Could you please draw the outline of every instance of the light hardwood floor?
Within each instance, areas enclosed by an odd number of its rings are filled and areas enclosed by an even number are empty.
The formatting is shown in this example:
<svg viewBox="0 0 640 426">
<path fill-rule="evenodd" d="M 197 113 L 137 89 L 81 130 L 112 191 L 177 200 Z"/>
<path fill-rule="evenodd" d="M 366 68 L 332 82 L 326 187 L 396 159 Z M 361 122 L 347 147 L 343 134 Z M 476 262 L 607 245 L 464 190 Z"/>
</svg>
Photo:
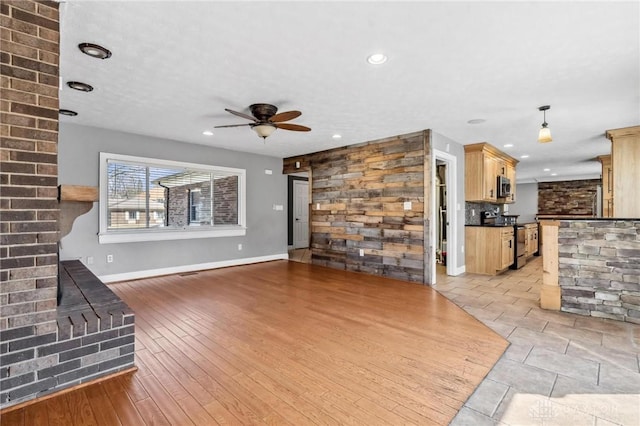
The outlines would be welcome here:
<svg viewBox="0 0 640 426">
<path fill-rule="evenodd" d="M 1 425 L 114 425 L 173 424 L 177 425 L 256 424 L 361 424 L 365 425 L 448 424 L 507 347 L 506 341 L 430 287 L 294 262 L 280 261 L 149 279 L 111 285 L 112 289 L 136 311 L 136 373 L 100 383 L 5 413 Z"/>
</svg>

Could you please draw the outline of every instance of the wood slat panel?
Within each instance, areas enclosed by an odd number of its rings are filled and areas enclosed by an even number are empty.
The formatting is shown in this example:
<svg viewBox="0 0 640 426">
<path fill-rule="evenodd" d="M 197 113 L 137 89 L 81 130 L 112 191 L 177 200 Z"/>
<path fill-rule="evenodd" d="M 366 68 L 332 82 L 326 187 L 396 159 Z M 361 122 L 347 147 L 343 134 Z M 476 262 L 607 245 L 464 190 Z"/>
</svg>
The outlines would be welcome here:
<svg viewBox="0 0 640 426">
<path fill-rule="evenodd" d="M 283 165 L 284 173 L 292 173 L 295 162 L 300 162 L 312 175 L 310 209 L 312 260 L 314 264 L 419 282 L 423 282 L 430 277 L 430 266 L 424 263 L 425 251 L 424 232 L 418 232 L 409 239 L 386 234 L 387 230 L 407 231 L 418 226 L 424 231 L 425 217 L 429 216 L 425 202 L 430 173 L 429 147 L 430 131 L 424 131 L 285 159 Z M 421 257 L 412 262 L 403 262 L 407 252 Z M 411 207 L 405 210 L 404 202 L 411 202 Z"/>
<path fill-rule="evenodd" d="M 506 341 L 430 288 L 418 284 L 292 262 L 280 261 L 200 272 L 184 277 L 176 275 L 116 284 L 110 286 L 136 313 L 136 332 L 144 343 L 135 347 L 138 371 L 2 414 L 2 426 L 34 424 L 165 425 L 239 425 L 448 424 L 506 348 Z"/>
</svg>

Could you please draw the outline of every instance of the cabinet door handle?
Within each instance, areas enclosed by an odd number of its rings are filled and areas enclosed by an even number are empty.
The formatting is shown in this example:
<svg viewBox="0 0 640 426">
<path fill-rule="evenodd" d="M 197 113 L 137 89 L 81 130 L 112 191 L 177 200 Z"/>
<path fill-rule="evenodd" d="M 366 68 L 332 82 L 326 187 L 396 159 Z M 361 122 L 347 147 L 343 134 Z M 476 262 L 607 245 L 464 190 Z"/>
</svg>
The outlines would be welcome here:
<svg viewBox="0 0 640 426">
<path fill-rule="evenodd" d="M 509 248 L 512 248 L 512 240 L 509 240 Z"/>
<path fill-rule="evenodd" d="M 490 191 L 490 197 L 493 197 L 493 192 L 494 192 L 492 188 Z"/>
</svg>

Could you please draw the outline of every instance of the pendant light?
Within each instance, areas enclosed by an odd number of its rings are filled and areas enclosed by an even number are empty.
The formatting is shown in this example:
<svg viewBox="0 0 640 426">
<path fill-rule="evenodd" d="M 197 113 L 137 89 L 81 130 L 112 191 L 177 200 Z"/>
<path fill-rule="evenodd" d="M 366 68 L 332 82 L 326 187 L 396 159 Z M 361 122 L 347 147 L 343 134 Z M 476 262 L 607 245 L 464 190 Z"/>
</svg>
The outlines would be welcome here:
<svg viewBox="0 0 640 426">
<path fill-rule="evenodd" d="M 538 142 L 543 143 L 547 143 L 552 141 L 551 133 L 548 127 L 548 123 L 546 121 L 546 111 L 550 109 L 549 105 L 544 106 L 540 106 L 538 109 L 543 112 L 543 121 L 541 129 L 539 131 Z"/>
</svg>

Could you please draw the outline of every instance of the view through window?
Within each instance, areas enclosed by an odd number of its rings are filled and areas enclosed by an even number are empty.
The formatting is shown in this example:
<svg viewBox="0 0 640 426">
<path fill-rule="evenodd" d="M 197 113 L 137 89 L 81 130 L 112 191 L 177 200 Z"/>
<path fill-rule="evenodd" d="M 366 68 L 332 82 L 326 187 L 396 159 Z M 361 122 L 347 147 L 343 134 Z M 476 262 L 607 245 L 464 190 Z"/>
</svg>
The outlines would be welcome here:
<svg viewBox="0 0 640 426">
<path fill-rule="evenodd" d="M 195 230 L 210 231 L 222 228 L 244 227 L 244 170 L 123 156 L 103 153 L 102 165 L 107 169 L 102 171 L 103 183 L 102 195 L 107 197 L 106 208 L 100 234 L 153 231 L 191 231 Z"/>
</svg>

